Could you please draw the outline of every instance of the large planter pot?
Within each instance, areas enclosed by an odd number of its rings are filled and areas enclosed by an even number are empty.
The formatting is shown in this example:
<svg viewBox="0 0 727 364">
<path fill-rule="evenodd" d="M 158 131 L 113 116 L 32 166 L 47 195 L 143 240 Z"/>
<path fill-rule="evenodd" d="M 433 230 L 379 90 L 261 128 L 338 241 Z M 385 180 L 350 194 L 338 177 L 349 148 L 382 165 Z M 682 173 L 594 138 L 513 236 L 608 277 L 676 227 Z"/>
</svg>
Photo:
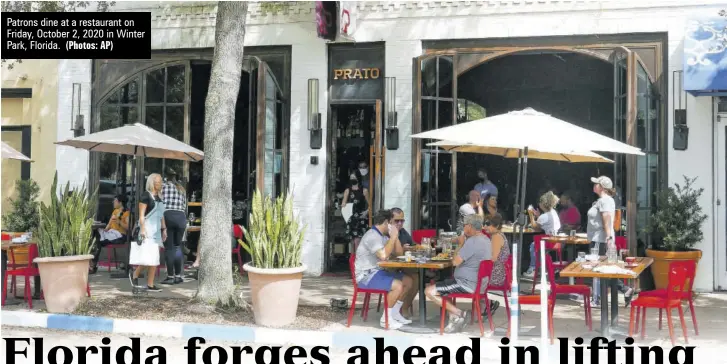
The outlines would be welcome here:
<svg viewBox="0 0 727 364">
<path fill-rule="evenodd" d="M 676 261 L 695 261 L 697 265 L 702 256 L 701 250 L 681 251 L 683 252 L 671 251 L 666 251 L 647 249 L 645 254 L 649 257 L 654 259 L 651 269 L 656 289 L 666 289 L 668 285 L 668 272 L 670 263 Z"/>
<path fill-rule="evenodd" d="M 270 269 L 256 268 L 249 263 L 244 265 L 244 269 L 247 273 L 249 278 L 253 310 L 255 321 L 258 325 L 270 327 L 282 327 L 290 324 L 295 320 L 299 301 L 299 295 L 303 273 L 306 269 L 305 265 L 296 268 L 276 269 Z"/>
<path fill-rule="evenodd" d="M 69 313 L 74 311 L 80 303 L 86 296 L 86 291 L 88 283 L 88 279 L 89 261 L 93 259 L 93 255 L 82 255 L 78 256 L 38 258 L 34 259 L 34 263 L 38 264 L 44 298 L 48 312 L 55 313 Z"/>
</svg>

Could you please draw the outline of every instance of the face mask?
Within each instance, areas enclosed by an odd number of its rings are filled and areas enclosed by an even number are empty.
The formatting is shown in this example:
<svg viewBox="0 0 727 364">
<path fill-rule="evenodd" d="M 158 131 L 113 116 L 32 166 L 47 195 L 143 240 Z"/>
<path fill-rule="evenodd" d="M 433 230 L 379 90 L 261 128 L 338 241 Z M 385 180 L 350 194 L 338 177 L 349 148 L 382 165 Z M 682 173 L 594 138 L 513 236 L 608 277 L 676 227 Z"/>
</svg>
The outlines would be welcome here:
<svg viewBox="0 0 727 364">
<path fill-rule="evenodd" d="M 359 168 L 359 172 L 364 176 L 367 175 L 368 171 L 368 169 L 366 168 Z"/>
<path fill-rule="evenodd" d="M 483 175 L 478 175 L 478 179 L 479 177 L 480 179 L 485 180 L 485 176 Z"/>
<path fill-rule="evenodd" d="M 359 182 L 355 179 L 351 179 L 350 182 L 352 185 L 357 185 L 358 183 Z"/>
</svg>

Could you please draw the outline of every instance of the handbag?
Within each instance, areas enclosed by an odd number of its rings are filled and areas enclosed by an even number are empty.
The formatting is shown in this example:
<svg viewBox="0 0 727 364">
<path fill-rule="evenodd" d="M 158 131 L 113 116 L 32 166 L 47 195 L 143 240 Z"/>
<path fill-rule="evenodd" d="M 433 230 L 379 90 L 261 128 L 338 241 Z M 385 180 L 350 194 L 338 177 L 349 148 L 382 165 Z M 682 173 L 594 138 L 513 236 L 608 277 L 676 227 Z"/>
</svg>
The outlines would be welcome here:
<svg viewBox="0 0 727 364">
<path fill-rule="evenodd" d="M 158 266 L 160 261 L 159 245 L 154 241 L 150 239 L 145 239 L 134 244 L 131 244 L 130 248 L 129 261 L 129 265 L 146 266 Z"/>
</svg>

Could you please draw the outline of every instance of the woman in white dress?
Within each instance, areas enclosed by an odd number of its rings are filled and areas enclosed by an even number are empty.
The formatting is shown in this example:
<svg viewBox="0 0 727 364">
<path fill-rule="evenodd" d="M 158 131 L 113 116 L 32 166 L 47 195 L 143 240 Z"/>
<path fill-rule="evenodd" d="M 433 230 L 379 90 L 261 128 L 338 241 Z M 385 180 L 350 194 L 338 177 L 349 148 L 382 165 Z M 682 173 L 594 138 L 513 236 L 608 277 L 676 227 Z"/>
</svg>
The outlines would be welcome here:
<svg viewBox="0 0 727 364">
<path fill-rule="evenodd" d="M 155 173 L 147 176 L 146 187 L 146 192 L 142 194 L 139 204 L 139 224 L 140 228 L 138 242 L 132 244 L 132 249 L 130 259 L 130 264 L 137 266 L 132 275 L 131 280 L 134 287 L 138 287 L 138 279 L 143 269 L 147 269 L 147 289 L 151 291 L 161 291 L 154 283 L 156 268 L 159 264 L 160 257 L 159 251 L 167 237 L 167 232 L 164 218 L 165 206 L 164 202 L 161 197 L 162 183 L 161 175 Z"/>
</svg>

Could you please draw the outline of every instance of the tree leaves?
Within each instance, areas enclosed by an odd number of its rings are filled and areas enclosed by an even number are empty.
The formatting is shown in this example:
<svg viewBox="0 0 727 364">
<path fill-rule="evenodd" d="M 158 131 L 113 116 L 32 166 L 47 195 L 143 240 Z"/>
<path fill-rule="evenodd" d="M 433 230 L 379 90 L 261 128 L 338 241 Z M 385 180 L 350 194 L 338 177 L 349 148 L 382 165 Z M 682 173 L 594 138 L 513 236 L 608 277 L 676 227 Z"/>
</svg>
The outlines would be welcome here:
<svg viewBox="0 0 727 364">
<path fill-rule="evenodd" d="M 662 236 L 662 242 L 653 244 L 655 249 L 671 251 L 687 251 L 693 249 L 695 245 L 703 239 L 702 225 L 707 218 L 702 209 L 699 200 L 705 188 L 694 189 L 692 186 L 698 177 L 690 178 L 684 176 L 684 185 L 676 183 L 673 187 L 657 192 L 657 211 L 651 215 L 650 226 L 646 227 L 648 232 L 656 232 Z"/>
<path fill-rule="evenodd" d="M 16 199 L 10 199 L 12 206 L 12 210 L 2 216 L 3 230 L 15 232 L 26 232 L 33 231 L 37 228 L 39 221 L 39 203 L 37 202 L 40 192 L 38 184 L 32 179 L 26 180 L 18 180 L 15 185 L 16 193 Z"/>
</svg>

